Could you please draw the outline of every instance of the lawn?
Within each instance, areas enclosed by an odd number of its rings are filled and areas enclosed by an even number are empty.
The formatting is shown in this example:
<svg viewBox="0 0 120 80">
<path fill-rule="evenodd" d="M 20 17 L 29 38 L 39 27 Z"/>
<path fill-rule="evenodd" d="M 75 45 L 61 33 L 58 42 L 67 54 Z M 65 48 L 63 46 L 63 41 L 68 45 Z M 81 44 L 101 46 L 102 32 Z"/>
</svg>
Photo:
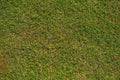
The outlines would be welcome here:
<svg viewBox="0 0 120 80">
<path fill-rule="evenodd" d="M 120 80 L 120 0 L 0 0 L 0 80 Z"/>
</svg>

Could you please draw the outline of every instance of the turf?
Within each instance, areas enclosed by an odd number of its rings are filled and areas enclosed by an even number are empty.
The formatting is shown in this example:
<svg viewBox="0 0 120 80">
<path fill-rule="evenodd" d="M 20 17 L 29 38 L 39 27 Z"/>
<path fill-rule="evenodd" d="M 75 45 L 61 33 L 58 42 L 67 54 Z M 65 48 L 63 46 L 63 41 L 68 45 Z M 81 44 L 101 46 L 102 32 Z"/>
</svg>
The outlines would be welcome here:
<svg viewBox="0 0 120 80">
<path fill-rule="evenodd" d="M 120 80 L 120 0 L 0 0 L 0 80 Z"/>
</svg>

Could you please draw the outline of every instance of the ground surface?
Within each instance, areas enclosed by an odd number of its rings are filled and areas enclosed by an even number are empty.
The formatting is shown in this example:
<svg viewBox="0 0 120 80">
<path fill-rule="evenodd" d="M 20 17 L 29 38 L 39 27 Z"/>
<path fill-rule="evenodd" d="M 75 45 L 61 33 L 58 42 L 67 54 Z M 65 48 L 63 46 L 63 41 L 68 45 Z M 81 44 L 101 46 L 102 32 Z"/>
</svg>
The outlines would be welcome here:
<svg viewBox="0 0 120 80">
<path fill-rule="evenodd" d="M 0 80 L 120 80 L 120 0 L 0 0 Z"/>
</svg>

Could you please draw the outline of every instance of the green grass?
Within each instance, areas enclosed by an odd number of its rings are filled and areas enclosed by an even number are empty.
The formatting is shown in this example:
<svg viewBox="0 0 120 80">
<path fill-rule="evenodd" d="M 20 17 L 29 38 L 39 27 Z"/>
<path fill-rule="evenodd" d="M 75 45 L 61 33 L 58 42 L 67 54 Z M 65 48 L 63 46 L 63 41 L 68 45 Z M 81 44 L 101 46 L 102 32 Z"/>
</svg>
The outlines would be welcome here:
<svg viewBox="0 0 120 80">
<path fill-rule="evenodd" d="M 120 0 L 0 0 L 0 80 L 120 80 Z"/>
</svg>

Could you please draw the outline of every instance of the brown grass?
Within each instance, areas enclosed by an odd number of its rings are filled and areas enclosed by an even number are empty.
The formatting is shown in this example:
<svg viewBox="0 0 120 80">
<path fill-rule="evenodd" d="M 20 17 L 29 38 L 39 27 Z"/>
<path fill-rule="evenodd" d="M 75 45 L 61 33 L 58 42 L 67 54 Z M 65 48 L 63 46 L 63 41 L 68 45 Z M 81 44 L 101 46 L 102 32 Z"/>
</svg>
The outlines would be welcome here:
<svg viewBox="0 0 120 80">
<path fill-rule="evenodd" d="M 1 57 L 0 55 L 0 73 L 6 73 L 7 71 L 7 57 L 3 56 Z"/>
</svg>

